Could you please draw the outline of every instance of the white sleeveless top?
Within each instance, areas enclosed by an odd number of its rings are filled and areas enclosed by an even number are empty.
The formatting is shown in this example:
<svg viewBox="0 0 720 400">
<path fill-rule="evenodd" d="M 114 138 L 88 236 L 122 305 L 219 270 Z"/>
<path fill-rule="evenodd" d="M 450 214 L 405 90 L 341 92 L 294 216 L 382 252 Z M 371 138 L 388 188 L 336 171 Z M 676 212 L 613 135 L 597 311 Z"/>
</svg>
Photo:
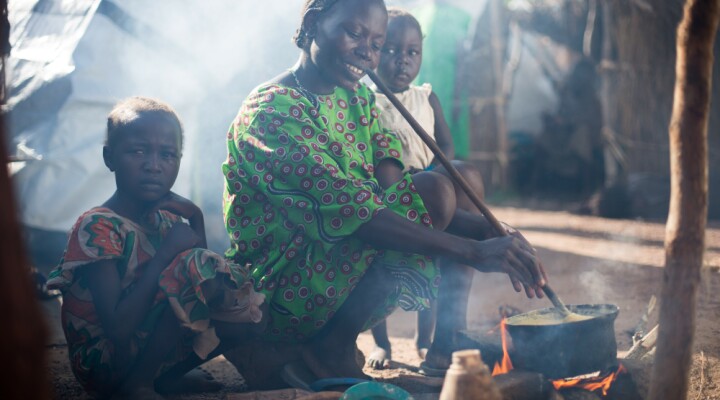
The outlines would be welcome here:
<svg viewBox="0 0 720 400">
<path fill-rule="evenodd" d="M 396 134 L 402 144 L 402 160 L 405 165 L 405 172 L 412 167 L 423 170 L 429 166 L 434 158 L 434 155 L 411 126 L 396 109 L 384 94 L 380 93 L 376 91 L 376 105 L 381 110 L 379 121 L 384 128 Z M 432 92 L 432 87 L 428 82 L 420 86 L 411 85 L 408 90 L 395 94 L 399 100 L 432 138 L 435 139 L 434 130 L 435 119 L 433 110 L 429 101 L 429 97 Z"/>
</svg>

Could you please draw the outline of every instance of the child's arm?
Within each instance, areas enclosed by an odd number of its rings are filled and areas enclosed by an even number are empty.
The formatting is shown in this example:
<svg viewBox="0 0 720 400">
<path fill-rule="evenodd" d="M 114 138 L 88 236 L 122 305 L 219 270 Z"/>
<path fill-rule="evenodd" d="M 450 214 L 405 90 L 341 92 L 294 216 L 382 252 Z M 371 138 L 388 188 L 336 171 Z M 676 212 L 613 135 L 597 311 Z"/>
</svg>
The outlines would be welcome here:
<svg viewBox="0 0 720 400">
<path fill-rule="evenodd" d="M 85 267 L 87 281 L 100 322 L 106 334 L 117 346 L 124 346 L 132 336 L 149 312 L 158 290 L 158 278 L 160 274 L 172 261 L 178 253 L 196 247 L 200 239 L 193 229 L 182 223 L 177 223 L 171 228 L 162 244 L 154 256 L 143 268 L 142 274 L 128 293 L 123 296 L 116 260 L 103 260 Z"/>
<path fill-rule="evenodd" d="M 190 200 L 178 195 L 171 191 L 167 196 L 158 202 L 153 209 L 154 212 L 158 210 L 164 210 L 169 211 L 188 220 L 190 226 L 201 239 L 200 243 L 196 247 L 207 248 L 205 228 L 204 227 L 204 217 L 201 209 Z"/>
<path fill-rule="evenodd" d="M 454 159 L 454 147 L 450 130 L 444 116 L 443 110 L 438 98 L 434 92 L 431 92 L 429 98 L 429 102 L 433 110 L 435 122 L 434 127 L 435 140 L 440 148 L 447 158 L 451 160 Z M 436 156 L 432 164 L 435 165 L 439 161 Z"/>
</svg>

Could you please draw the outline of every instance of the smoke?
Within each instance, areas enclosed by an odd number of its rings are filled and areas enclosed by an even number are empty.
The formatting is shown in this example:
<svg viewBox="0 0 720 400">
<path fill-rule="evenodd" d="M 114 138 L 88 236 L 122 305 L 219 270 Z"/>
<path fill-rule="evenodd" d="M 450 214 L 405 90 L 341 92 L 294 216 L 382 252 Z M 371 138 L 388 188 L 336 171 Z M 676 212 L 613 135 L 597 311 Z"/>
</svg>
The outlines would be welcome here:
<svg viewBox="0 0 720 400">
<path fill-rule="evenodd" d="M 15 43 L 9 69 L 9 104 L 17 105 L 11 112 L 15 153 L 30 161 L 13 167 L 24 224 L 46 230 L 66 231 L 82 212 L 105 201 L 114 192 L 114 180 L 103 164 L 101 154 L 106 116 L 115 102 L 125 97 L 140 95 L 158 98 L 169 103 L 178 111 L 185 125 L 185 145 L 180 174 L 173 190 L 196 201 L 206 213 L 209 240 L 214 251 L 226 249 L 226 236 L 221 217 L 221 197 L 223 182 L 220 165 L 225 157 L 225 133 L 243 99 L 254 86 L 270 79 L 292 65 L 298 56 L 298 50 L 290 41 L 298 23 L 302 0 L 265 0 L 261 2 L 226 0 L 199 1 L 177 0 L 160 2 L 104 0 L 96 7 L 54 4 L 51 11 L 33 8 L 34 0 L 18 0 L 12 10 L 14 37 L 25 41 Z M 60 79 L 35 80 L 37 88 L 28 88 L 24 65 L 35 62 L 44 77 L 59 69 L 61 56 L 68 58 Z M 48 43 L 56 43 L 60 56 L 46 55 L 45 59 L 28 59 L 27 55 L 45 48 L 52 49 Z M 53 42 L 30 40 L 37 37 L 47 37 Z M 50 213 L 47 206 L 51 201 L 54 207 Z M 78 20 L 89 22 L 79 26 Z M 38 154 L 30 159 L 26 154 Z"/>
<path fill-rule="evenodd" d="M 597 268 L 592 270 L 580 273 L 578 278 L 582 286 L 587 289 L 583 293 L 583 302 L 587 301 L 589 303 L 608 303 L 611 299 L 616 298 L 610 284 L 608 275 L 601 272 L 602 268 Z"/>
<path fill-rule="evenodd" d="M 157 35 L 143 35 L 147 40 L 128 41 L 123 47 L 125 75 L 128 83 L 137 93 L 150 93 L 167 101 L 179 110 L 186 127 L 186 141 L 180 178 L 176 184 L 177 190 L 189 196 L 204 209 L 209 245 L 214 251 L 222 251 L 227 248 L 227 238 L 221 214 L 221 197 L 224 181 L 219 167 L 226 155 L 225 133 L 246 95 L 256 86 L 272 78 L 291 66 L 299 56 L 299 51 L 290 40 L 299 22 L 302 0 L 265 0 L 260 4 L 249 1 L 217 0 L 204 2 L 189 1 L 149 2 L 135 0 L 122 3 L 122 7 L 138 21 L 154 30 Z"/>
<path fill-rule="evenodd" d="M 118 53 L 127 95 L 144 94 L 159 97 L 177 108 L 186 126 L 186 142 L 180 178 L 175 186 L 178 191 L 189 196 L 201 206 L 205 212 L 209 245 L 213 250 L 222 251 L 227 247 L 227 237 L 221 215 L 221 195 L 224 183 L 219 167 L 226 155 L 225 133 L 246 95 L 257 85 L 272 78 L 293 65 L 300 52 L 290 40 L 299 24 L 302 0 L 265 0 L 261 2 L 229 0 L 152 2 L 133 0 L 115 3 L 135 21 L 129 24 L 130 35 L 123 35 L 114 47 Z M 423 1 L 388 1 L 388 5 L 401 5 L 410 8 L 424 3 Z M 474 6 L 475 2 L 461 0 L 454 2 Z M 123 24 L 113 21 L 117 29 L 123 30 Z M 134 30 L 137 37 L 129 39 Z"/>
<path fill-rule="evenodd" d="M 16 122 L 29 121 L 26 125 L 13 126 L 14 152 L 20 154 L 20 145 L 28 147 L 26 153 L 39 155 L 28 163 L 14 165 L 16 186 L 24 224 L 50 231 L 67 231 L 82 212 L 105 201 L 114 191 L 114 180 L 102 163 L 101 150 L 107 113 L 119 99 L 137 95 L 156 97 L 171 104 L 179 113 L 185 125 L 185 145 L 180 174 L 174 190 L 197 201 L 205 213 L 209 246 L 216 251 L 223 251 L 228 245 L 221 212 L 223 181 L 220 166 L 226 155 L 225 133 L 246 95 L 257 85 L 272 78 L 294 64 L 300 52 L 290 40 L 298 26 L 303 0 L 264 0 L 260 2 L 245 0 L 172 1 L 102 0 L 95 13 L 80 14 L 80 8 L 64 3 L 53 3 L 52 15 L 38 12 L 35 25 L 14 24 L 14 37 L 23 32 L 31 37 L 47 35 L 69 50 L 62 80 L 41 80 L 41 85 L 24 105 L 10 112 Z M 9 72 L 10 103 L 24 100 L 11 95 L 22 83 L 24 55 L 33 50 L 31 44 L 23 48 L 14 48 L 10 64 L 19 66 Z M 19 17 L 33 8 L 34 0 L 17 0 L 10 11 Z M 390 0 L 388 4 L 412 8 L 428 2 L 418 0 Z M 482 4 L 469 0 L 452 0 L 453 4 L 470 10 Z M 79 29 L 76 20 L 89 15 L 88 24 Z M 47 72 L 58 62 L 47 59 Z M 77 44 L 67 45 L 71 38 L 77 39 Z M 54 205 L 52 212 L 47 209 L 49 202 Z M 55 99 L 49 107 L 47 99 Z"/>
</svg>

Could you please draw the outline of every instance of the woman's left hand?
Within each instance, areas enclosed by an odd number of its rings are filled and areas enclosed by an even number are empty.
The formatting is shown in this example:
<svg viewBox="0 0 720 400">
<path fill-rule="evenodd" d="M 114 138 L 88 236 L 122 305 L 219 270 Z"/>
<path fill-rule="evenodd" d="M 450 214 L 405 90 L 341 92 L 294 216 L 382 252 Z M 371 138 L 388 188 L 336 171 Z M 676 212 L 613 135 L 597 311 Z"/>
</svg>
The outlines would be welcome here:
<svg viewBox="0 0 720 400">
<path fill-rule="evenodd" d="M 520 292 L 524 289 L 528 298 L 544 298 L 544 293 L 540 285 L 536 285 L 530 286 L 520 281 L 512 275 L 509 275 L 512 285 L 516 292 Z M 519 231 L 506 223 L 502 223 L 508 234 L 524 242 L 535 253 L 535 249 Z M 544 282 L 546 284 L 548 280 L 542 263 L 538 261 L 538 266 Z"/>
</svg>

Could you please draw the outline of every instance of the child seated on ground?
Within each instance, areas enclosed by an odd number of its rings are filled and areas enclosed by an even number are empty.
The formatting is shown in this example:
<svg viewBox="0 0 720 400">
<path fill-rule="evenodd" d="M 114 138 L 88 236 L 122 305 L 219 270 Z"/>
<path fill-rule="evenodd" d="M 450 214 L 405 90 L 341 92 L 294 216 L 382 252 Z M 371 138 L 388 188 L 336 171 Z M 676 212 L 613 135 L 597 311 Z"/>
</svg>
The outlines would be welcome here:
<svg viewBox="0 0 720 400">
<path fill-rule="evenodd" d="M 195 204 L 171 191 L 179 170 L 182 147 L 182 125 L 175 111 L 166 104 L 149 98 L 134 97 L 119 102 L 108 115 L 106 143 L 102 150 L 105 164 L 115 175 L 116 191 L 105 203 L 82 214 L 72 229 L 66 251 L 59 265 L 50 276 L 48 287 L 61 289 L 63 295 L 62 320 L 72 369 L 79 382 L 90 394 L 126 398 L 161 398 L 157 393 L 218 390 L 220 385 L 205 377 L 193 380 L 187 372 L 263 328 L 262 296 L 252 290 L 247 270 L 206 249 L 203 214 Z"/>
<path fill-rule="evenodd" d="M 418 86 L 412 84 L 419 72 L 422 61 L 423 35 L 419 22 L 408 12 L 399 8 L 389 7 L 388 14 L 387 38 L 383 47 L 377 73 L 383 82 L 436 142 L 448 159 L 453 159 L 454 153 L 451 132 L 445 119 L 439 100 L 428 83 Z M 402 145 L 402 160 L 405 166 L 404 172 L 414 173 L 420 171 L 433 169 L 447 175 L 430 149 L 383 93 L 377 92 L 377 106 L 382 111 L 379 118 L 383 127 L 396 134 Z M 376 369 L 388 368 L 391 357 L 391 348 L 387 332 L 387 324 L 383 321 L 372 329 L 375 347 L 368 357 L 367 364 Z M 424 359 L 431 344 L 436 316 L 433 308 L 418 311 L 416 346 L 419 358 Z M 454 165 L 475 190 L 480 197 L 483 193 L 483 184 L 478 170 L 469 164 L 453 160 Z M 477 212 L 461 190 L 456 188 L 459 207 L 472 212 Z"/>
</svg>

